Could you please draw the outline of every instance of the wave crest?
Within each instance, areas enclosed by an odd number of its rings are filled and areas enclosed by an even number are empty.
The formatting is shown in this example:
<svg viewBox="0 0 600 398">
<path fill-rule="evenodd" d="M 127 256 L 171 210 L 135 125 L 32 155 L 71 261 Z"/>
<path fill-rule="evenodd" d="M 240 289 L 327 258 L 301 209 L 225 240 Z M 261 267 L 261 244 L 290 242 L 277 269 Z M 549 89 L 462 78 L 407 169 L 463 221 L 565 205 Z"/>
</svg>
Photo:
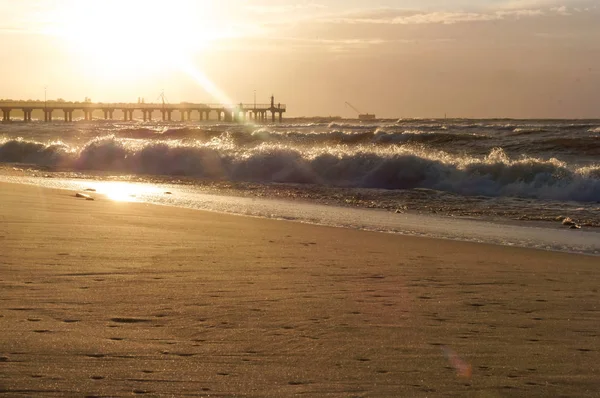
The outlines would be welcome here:
<svg viewBox="0 0 600 398">
<path fill-rule="evenodd" d="M 465 195 L 510 196 L 545 199 L 588 201 L 600 201 L 600 166 L 572 167 L 555 159 L 544 160 L 531 157 L 513 160 L 501 149 L 494 149 L 485 157 L 461 157 L 442 152 L 433 153 L 415 149 L 390 147 L 375 148 L 371 146 L 307 148 L 290 147 L 278 144 L 263 144 L 250 148 L 218 143 L 192 143 L 181 141 L 145 141 L 121 139 L 113 136 L 92 140 L 78 151 L 61 143 L 46 145 L 32 141 L 14 140 L 0 142 L 0 161 L 25 163 L 74 169 L 160 175 L 181 175 L 210 179 L 267 182 L 305 183 L 335 186 L 391 189 L 428 188 Z"/>
</svg>

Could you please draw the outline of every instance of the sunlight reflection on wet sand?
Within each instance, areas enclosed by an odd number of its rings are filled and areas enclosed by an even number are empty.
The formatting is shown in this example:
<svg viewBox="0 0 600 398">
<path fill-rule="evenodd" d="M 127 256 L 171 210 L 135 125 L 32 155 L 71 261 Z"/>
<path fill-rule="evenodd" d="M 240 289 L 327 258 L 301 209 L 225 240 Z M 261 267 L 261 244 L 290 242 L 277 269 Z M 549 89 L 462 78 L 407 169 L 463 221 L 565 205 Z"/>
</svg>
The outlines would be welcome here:
<svg viewBox="0 0 600 398">
<path fill-rule="evenodd" d="M 161 191 L 156 187 L 151 185 L 141 184 L 134 184 L 126 182 L 98 182 L 89 185 L 99 194 L 103 195 L 112 200 L 124 202 L 132 202 L 139 201 L 138 197 L 151 195 L 159 193 Z"/>
</svg>

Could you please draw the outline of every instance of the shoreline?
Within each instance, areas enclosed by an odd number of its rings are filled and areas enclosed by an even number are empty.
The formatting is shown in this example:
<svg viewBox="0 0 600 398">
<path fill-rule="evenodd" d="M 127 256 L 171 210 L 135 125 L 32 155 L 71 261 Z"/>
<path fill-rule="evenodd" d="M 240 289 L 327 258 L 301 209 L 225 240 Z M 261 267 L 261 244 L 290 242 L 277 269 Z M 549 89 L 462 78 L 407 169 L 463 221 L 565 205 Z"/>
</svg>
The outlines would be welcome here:
<svg viewBox="0 0 600 398">
<path fill-rule="evenodd" d="M 168 395 L 286 396 L 303 393 L 313 396 L 429 396 L 433 395 L 510 396 L 596 396 L 598 385 L 600 354 L 597 345 L 599 269 L 595 258 L 554 252 L 387 234 L 221 214 L 163 206 L 105 200 L 85 201 L 63 191 L 18 184 L 0 184 L 0 285 L 4 293 L 0 306 L 0 323 L 2 327 L 0 391 L 15 395 L 58 396 L 87 394 L 117 396 L 133 394 Z"/>
<path fill-rule="evenodd" d="M 392 191 L 394 198 L 391 204 L 377 197 L 377 193 L 390 194 L 389 190 L 324 186 L 312 184 L 276 184 L 236 181 L 218 181 L 201 179 L 193 177 L 180 177 L 125 174 L 121 175 L 109 172 L 44 170 L 34 165 L 16 164 L 0 167 L 0 176 L 19 176 L 22 172 L 26 178 L 49 178 L 60 180 L 87 180 L 91 182 L 106 181 L 130 181 L 157 185 L 184 186 L 193 186 L 208 194 L 262 199 L 285 200 L 291 199 L 303 203 L 340 207 L 352 209 L 356 208 L 408 213 L 416 215 L 440 216 L 461 219 L 469 219 L 493 223 L 511 225 L 531 225 L 546 228 L 562 229 L 556 219 L 559 212 L 535 216 L 526 214 L 524 209 L 486 214 L 476 211 L 469 213 L 468 209 L 475 207 L 477 211 L 483 203 L 472 202 L 456 210 L 457 202 L 466 200 L 475 201 L 473 196 L 464 197 L 448 192 L 425 189 L 418 190 L 412 189 Z M 422 192 L 429 192 L 446 197 L 424 202 L 420 201 L 418 195 Z M 583 220 L 580 224 L 587 231 L 600 231 L 600 223 Z M 540 212 L 545 203 L 554 207 L 565 204 L 558 201 L 541 201 L 537 208 L 527 208 L 529 212 Z M 507 200 L 516 199 L 509 197 L 503 198 L 485 197 L 485 200 L 495 202 L 489 205 L 502 209 L 507 204 L 497 203 L 498 199 Z M 453 207 L 453 210 L 437 208 L 443 201 L 451 202 L 445 206 Z M 567 209 L 564 213 L 575 218 L 582 216 L 573 214 L 573 209 Z M 339 196 L 348 197 L 346 201 L 339 200 Z M 356 195 L 365 197 L 356 200 Z M 174 179 L 178 182 L 170 181 Z"/>
<path fill-rule="evenodd" d="M 70 191 L 84 190 L 93 186 L 102 191 L 103 187 L 122 184 L 121 189 L 126 192 L 129 186 L 135 191 L 134 187 L 161 187 L 153 192 L 142 192 L 132 202 L 142 203 L 213 212 L 218 214 L 247 216 L 267 219 L 298 222 L 318 226 L 325 226 L 373 232 L 432 238 L 463 242 L 479 243 L 544 250 L 552 252 L 600 256 L 600 230 L 587 228 L 572 230 L 554 225 L 545 225 L 538 221 L 520 222 L 513 220 L 460 217 L 452 217 L 442 214 L 433 214 L 414 212 L 403 212 L 399 214 L 381 209 L 358 208 L 347 206 L 343 207 L 311 200 L 294 200 L 278 198 L 222 194 L 208 191 L 197 185 L 156 183 L 143 181 L 113 180 L 96 180 L 88 178 L 62 178 L 24 177 L 17 175 L 11 181 L 10 174 L 0 174 L 0 183 L 23 184 Z M 172 191 L 175 195 L 167 197 L 163 194 L 165 190 Z M 131 201 L 121 194 L 119 200 Z"/>
</svg>

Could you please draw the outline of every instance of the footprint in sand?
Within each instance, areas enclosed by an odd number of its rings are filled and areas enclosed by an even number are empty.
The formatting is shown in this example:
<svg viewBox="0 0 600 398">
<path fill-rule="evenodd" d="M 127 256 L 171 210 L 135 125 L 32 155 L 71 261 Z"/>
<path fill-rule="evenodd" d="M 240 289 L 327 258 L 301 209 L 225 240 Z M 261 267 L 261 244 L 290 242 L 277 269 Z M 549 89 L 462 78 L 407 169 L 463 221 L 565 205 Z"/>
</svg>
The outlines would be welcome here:
<svg viewBox="0 0 600 398">
<path fill-rule="evenodd" d="M 117 317 L 109 319 L 113 322 L 118 323 L 137 323 L 152 322 L 148 319 L 138 318 L 118 317 Z"/>
<path fill-rule="evenodd" d="M 288 384 L 293 386 L 304 385 L 310 384 L 310 382 L 305 381 L 291 380 L 293 381 L 289 381 Z"/>
<path fill-rule="evenodd" d="M 102 358 L 106 356 L 104 354 L 94 353 L 92 354 L 86 354 L 85 356 L 92 358 Z"/>
</svg>

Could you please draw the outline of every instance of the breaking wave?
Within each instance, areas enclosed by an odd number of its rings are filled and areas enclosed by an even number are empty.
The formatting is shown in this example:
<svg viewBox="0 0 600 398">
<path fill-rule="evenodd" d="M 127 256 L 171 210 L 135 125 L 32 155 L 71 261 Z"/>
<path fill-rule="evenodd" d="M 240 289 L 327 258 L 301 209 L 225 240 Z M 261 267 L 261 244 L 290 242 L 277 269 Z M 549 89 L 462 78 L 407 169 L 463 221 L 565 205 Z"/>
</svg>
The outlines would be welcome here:
<svg viewBox="0 0 600 398">
<path fill-rule="evenodd" d="M 114 133 L 112 133 L 121 138 L 142 139 L 183 139 L 187 138 L 200 139 L 208 139 L 217 136 L 221 133 L 219 132 L 208 130 L 203 130 L 195 128 L 173 128 L 161 130 L 157 130 L 146 128 L 141 128 L 121 129 Z"/>
<path fill-rule="evenodd" d="M 372 130 L 376 129 L 379 125 L 375 123 L 369 124 L 359 124 L 351 123 L 335 122 L 331 122 L 328 126 L 329 129 L 341 129 L 364 130 Z"/>
<path fill-rule="evenodd" d="M 343 187 L 394 189 L 427 188 L 467 195 L 510 196 L 544 199 L 585 201 L 600 201 L 600 165 L 575 167 L 554 159 L 546 160 L 529 157 L 514 160 L 508 157 L 502 149 L 495 149 L 483 157 L 456 156 L 443 152 L 429 152 L 408 147 L 338 146 L 312 148 L 292 147 L 275 143 L 265 143 L 252 147 L 210 142 L 204 143 L 180 141 L 151 141 L 127 139 L 111 136 L 94 139 L 77 149 L 60 142 L 48 144 L 18 139 L 0 141 L 0 162 L 26 163 L 58 169 L 104 171 L 158 175 L 188 176 L 216 180 L 292 183 L 304 183 Z"/>
<path fill-rule="evenodd" d="M 544 132 L 548 131 L 543 128 L 539 127 L 532 127 L 528 128 L 522 127 L 521 127 L 513 129 L 511 134 L 516 136 L 521 135 L 526 135 Z"/>
<path fill-rule="evenodd" d="M 445 144 L 459 142 L 465 143 L 471 141 L 485 140 L 489 137 L 470 133 L 460 133 L 432 132 L 422 131 L 416 130 L 397 133 L 398 132 L 389 133 L 382 130 L 379 130 L 373 134 L 373 142 L 378 143 L 408 143 L 431 144 Z"/>
<path fill-rule="evenodd" d="M 440 145 L 485 140 L 490 137 L 474 133 L 448 132 L 444 131 L 404 130 L 397 130 L 389 127 L 376 129 L 369 127 L 368 129 L 319 131 L 300 131 L 296 130 L 274 131 L 264 128 L 259 129 L 249 132 L 245 130 L 233 130 L 221 131 L 208 129 L 204 130 L 191 128 L 179 128 L 160 131 L 144 128 L 120 130 L 113 135 L 119 138 L 156 140 L 182 140 L 186 139 L 205 142 L 211 140 L 230 141 L 238 145 L 260 145 L 264 143 L 280 143 L 302 145 L 360 144 L 397 145 L 413 143 L 435 145 Z"/>
</svg>

